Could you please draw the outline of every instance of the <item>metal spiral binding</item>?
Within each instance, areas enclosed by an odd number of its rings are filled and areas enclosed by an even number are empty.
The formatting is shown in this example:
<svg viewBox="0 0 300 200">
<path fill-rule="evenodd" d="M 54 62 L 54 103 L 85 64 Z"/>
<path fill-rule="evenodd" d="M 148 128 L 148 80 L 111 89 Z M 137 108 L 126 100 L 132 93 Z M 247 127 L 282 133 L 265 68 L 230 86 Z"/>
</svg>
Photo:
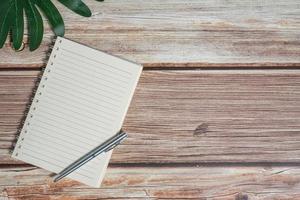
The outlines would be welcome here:
<svg viewBox="0 0 300 200">
<path fill-rule="evenodd" d="M 24 142 L 24 137 L 22 137 L 19 145 L 17 146 L 16 146 L 19 139 L 20 139 L 20 135 L 24 126 L 26 126 L 25 124 L 26 120 L 28 117 L 31 105 L 32 106 L 35 102 L 35 104 L 39 102 L 39 99 L 35 99 L 37 100 L 34 102 L 33 101 L 43 77 L 44 73 L 45 73 L 45 68 L 47 67 L 43 67 L 35 83 L 34 88 L 32 92 L 32 97 L 31 95 L 30 101 L 26 106 L 26 108 L 24 112 L 24 116 L 22 119 L 18 129 L 17 130 L 17 134 L 12 144 L 9 152 L 12 154 L 15 148 L 21 148 L 22 144 L 23 140 Z M 56 55 L 53 51 L 57 51 L 60 48 L 54 49 L 55 40 L 51 40 L 53 41 L 50 46 L 48 54 L 47 52 L 45 60 L 49 60 L 47 61 L 52 64 L 49 65 L 52 66 L 54 61 L 50 60 L 50 57 L 53 53 L 53 59 L 55 59 Z M 45 86 L 45 84 L 43 84 L 40 89 L 43 89 Z M 30 114 L 29 118 L 33 118 L 33 114 Z M 33 107 L 33 113 L 36 109 L 36 107 Z M 31 123 L 27 122 L 27 126 L 31 125 L 29 124 Z M 24 134 L 27 134 L 27 130 L 26 131 L 25 129 Z M 50 70 L 48 70 L 47 73 L 50 73 Z M 47 80 L 47 77 L 45 77 L 44 76 L 45 80 Z M 18 152 L 17 151 L 16 156 L 18 156 Z M 40 94 L 41 95 L 42 95 L 41 91 Z M 60 42 L 61 44 L 61 39 Z"/>
</svg>

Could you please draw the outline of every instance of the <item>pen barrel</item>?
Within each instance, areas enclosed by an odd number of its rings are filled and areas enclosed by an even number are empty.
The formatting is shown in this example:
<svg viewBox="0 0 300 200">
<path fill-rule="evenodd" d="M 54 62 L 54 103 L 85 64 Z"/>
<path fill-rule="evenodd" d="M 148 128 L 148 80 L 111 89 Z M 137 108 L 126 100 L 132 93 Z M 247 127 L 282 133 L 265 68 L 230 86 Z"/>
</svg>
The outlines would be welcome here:
<svg viewBox="0 0 300 200">
<path fill-rule="evenodd" d="M 110 138 L 102 144 L 92 150 L 71 164 L 59 173 L 54 177 L 54 182 L 56 182 L 61 179 L 73 172 L 97 156 L 104 152 L 107 152 L 111 150 L 118 145 L 127 137 L 127 133 L 120 131 L 119 133 L 114 136 Z"/>
</svg>

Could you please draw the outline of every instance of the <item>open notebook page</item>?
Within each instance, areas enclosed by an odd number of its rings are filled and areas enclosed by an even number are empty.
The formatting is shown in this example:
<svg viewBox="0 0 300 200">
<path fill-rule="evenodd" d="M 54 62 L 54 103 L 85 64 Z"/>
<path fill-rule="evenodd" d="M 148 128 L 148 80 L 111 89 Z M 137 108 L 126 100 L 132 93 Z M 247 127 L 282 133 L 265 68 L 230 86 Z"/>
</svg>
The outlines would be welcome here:
<svg viewBox="0 0 300 200">
<path fill-rule="evenodd" d="M 76 160 L 115 134 L 120 130 L 141 72 L 142 66 L 104 53 L 60 37 L 58 37 L 45 70 L 22 129 L 12 157 L 51 171 L 57 173 Z M 68 176 L 71 178 L 91 186 L 99 186 L 103 178 L 111 153 L 111 152 L 101 155 L 83 166 Z"/>
</svg>

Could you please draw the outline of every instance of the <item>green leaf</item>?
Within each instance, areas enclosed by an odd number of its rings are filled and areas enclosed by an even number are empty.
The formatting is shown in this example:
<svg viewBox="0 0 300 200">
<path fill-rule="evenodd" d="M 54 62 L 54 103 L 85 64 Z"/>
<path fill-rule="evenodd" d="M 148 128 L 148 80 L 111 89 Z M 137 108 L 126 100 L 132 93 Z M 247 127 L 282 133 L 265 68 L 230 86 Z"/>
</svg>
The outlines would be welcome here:
<svg viewBox="0 0 300 200">
<path fill-rule="evenodd" d="M 43 21 L 41 16 L 34 4 L 35 1 L 33 0 L 24 0 L 25 2 L 25 9 L 28 20 L 29 38 L 29 43 L 30 51 L 32 51 L 38 48 L 41 43 L 43 36 Z"/>
<path fill-rule="evenodd" d="M 11 14 L 13 3 L 11 0 L 3 0 L 2 4 L 1 2 L 0 13 L 0 48 L 2 48 L 6 40 L 10 27 L 11 22 L 11 18 L 12 12 Z"/>
<path fill-rule="evenodd" d="M 18 50 L 21 47 L 23 39 L 24 29 L 24 23 L 23 4 L 24 0 L 14 0 L 14 5 L 12 10 L 13 14 L 12 30 L 12 35 L 13 45 L 14 49 Z"/>
<path fill-rule="evenodd" d="M 91 12 L 89 8 L 80 0 L 57 0 L 60 2 L 71 10 L 80 15 L 85 17 L 89 17 L 91 16 Z"/>
<path fill-rule="evenodd" d="M 50 23 L 55 34 L 59 36 L 64 36 L 65 31 L 64 22 L 58 10 L 50 0 L 37 0 L 36 2 L 38 6 L 39 6 L 44 13 L 48 19 L 49 23 Z"/>
<path fill-rule="evenodd" d="M 29 45 L 31 51 L 32 51 L 38 48 L 42 41 L 43 35 L 44 30 L 42 17 L 37 8 L 38 7 L 42 10 L 50 23 L 55 34 L 60 36 L 64 36 L 65 30 L 64 23 L 61 15 L 58 10 L 52 2 L 52 0 L 0 0 L 0 48 L 2 48 L 7 38 L 9 32 L 11 29 L 12 35 L 13 48 L 18 49 L 22 46 L 22 42 L 24 33 L 24 10 L 27 17 L 28 23 Z M 61 3 L 76 13 L 83 16 L 87 17 L 91 17 L 91 12 L 89 8 L 80 0 L 57 0 Z M 95 0 L 101 2 L 105 0 Z"/>
</svg>

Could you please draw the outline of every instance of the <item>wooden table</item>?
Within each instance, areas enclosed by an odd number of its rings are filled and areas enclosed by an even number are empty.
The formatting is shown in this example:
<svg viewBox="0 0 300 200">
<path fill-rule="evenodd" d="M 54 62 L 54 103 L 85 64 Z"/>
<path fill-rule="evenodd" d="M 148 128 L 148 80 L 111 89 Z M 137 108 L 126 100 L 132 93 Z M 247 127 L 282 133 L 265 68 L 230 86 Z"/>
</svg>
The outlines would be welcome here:
<svg viewBox="0 0 300 200">
<path fill-rule="evenodd" d="M 53 34 L 45 21 L 46 30 L 42 46 L 36 52 L 23 51 L 15 54 L 11 49 L 7 40 L 6 47 L 0 50 L 0 199 L 172 199 L 229 199 L 233 200 L 264 199 L 300 199 L 300 15 L 300 2 L 296 0 L 273 1 L 269 0 L 222 1 L 170 0 L 163 1 L 155 0 L 130 0 L 124 1 L 108 0 L 103 3 L 87 0 L 86 3 L 91 6 L 93 13 L 91 18 L 80 17 L 59 6 L 66 21 L 66 37 L 122 57 L 142 63 L 145 67 L 123 128 L 129 133 L 129 139 L 115 150 L 101 189 L 90 188 L 75 181 L 65 180 L 55 184 L 51 182 L 50 173 L 42 169 L 11 159 L 9 153 L 38 75 L 45 62 L 46 55 L 53 40 Z"/>
</svg>

